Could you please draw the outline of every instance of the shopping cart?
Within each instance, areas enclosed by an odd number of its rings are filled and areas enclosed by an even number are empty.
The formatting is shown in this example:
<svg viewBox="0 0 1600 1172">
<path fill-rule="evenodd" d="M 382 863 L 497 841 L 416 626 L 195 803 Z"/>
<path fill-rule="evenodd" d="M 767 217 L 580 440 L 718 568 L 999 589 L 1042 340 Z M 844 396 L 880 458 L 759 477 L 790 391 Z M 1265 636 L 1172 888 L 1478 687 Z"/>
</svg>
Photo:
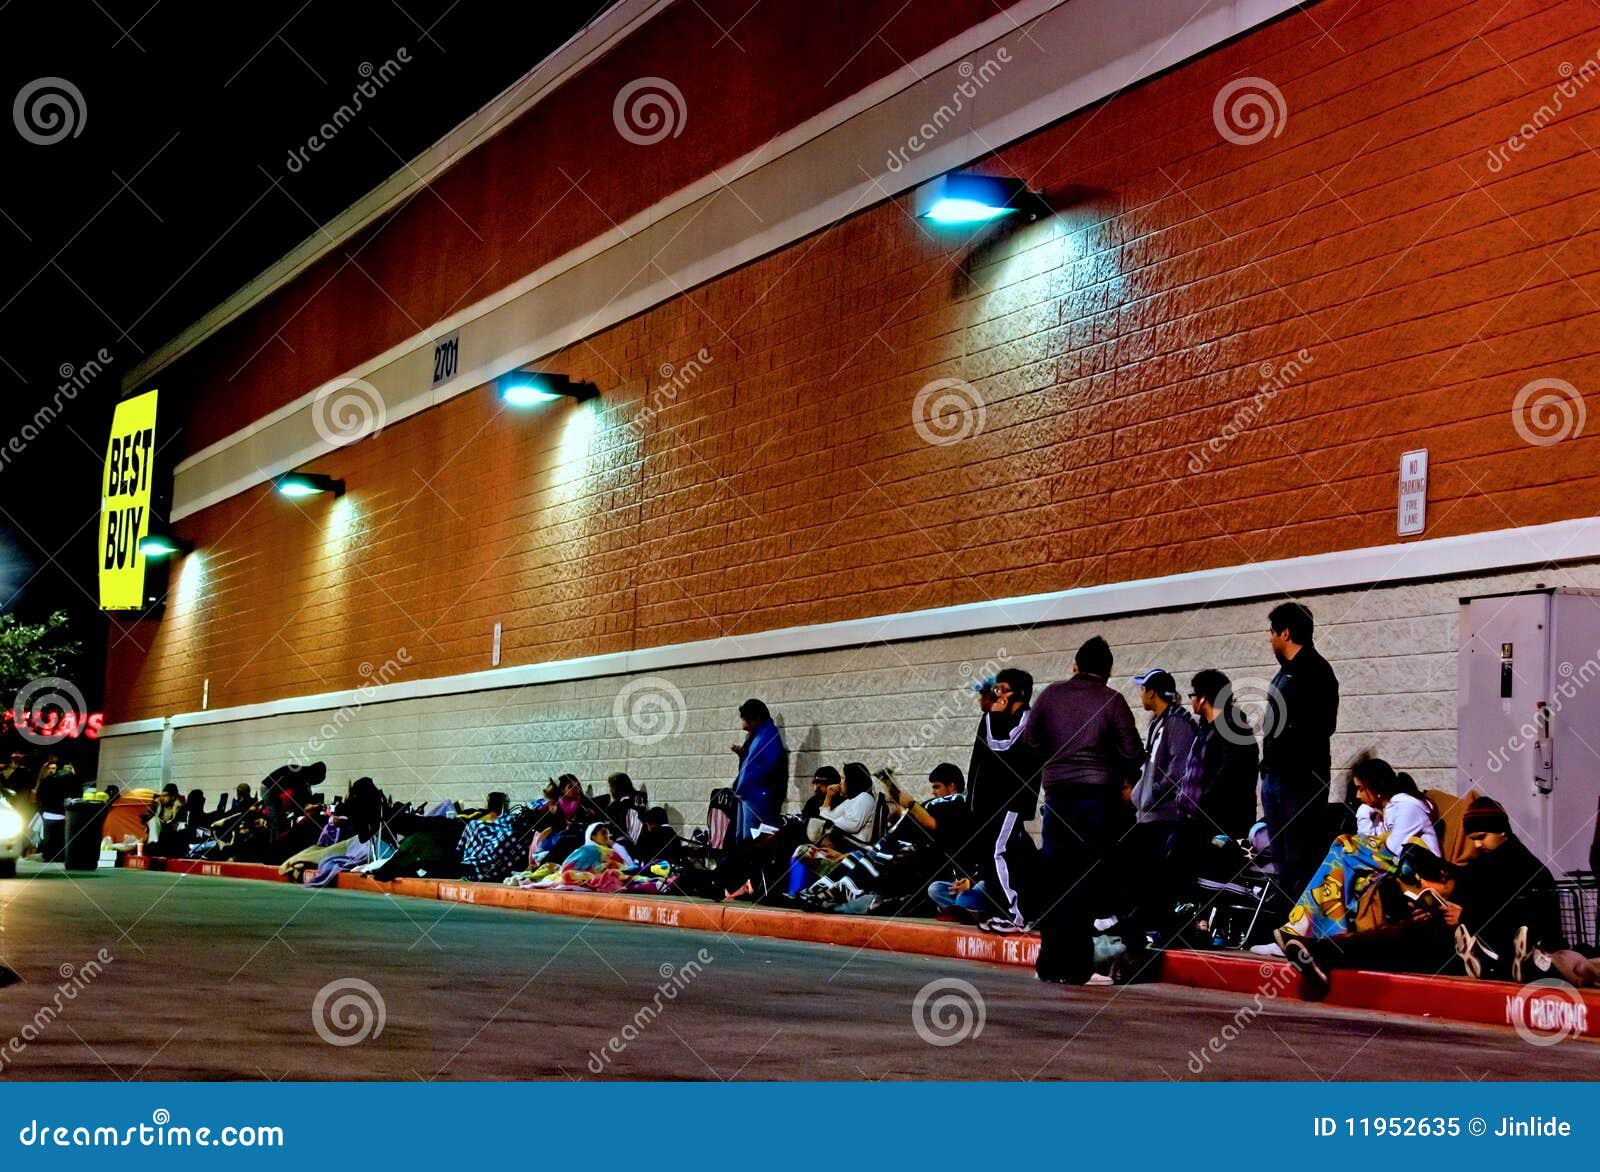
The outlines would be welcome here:
<svg viewBox="0 0 1600 1172">
<path fill-rule="evenodd" d="M 1600 946 L 1600 884 L 1594 872 L 1574 871 L 1556 882 L 1561 914 L 1563 934 L 1569 946 L 1582 950 Z"/>
</svg>

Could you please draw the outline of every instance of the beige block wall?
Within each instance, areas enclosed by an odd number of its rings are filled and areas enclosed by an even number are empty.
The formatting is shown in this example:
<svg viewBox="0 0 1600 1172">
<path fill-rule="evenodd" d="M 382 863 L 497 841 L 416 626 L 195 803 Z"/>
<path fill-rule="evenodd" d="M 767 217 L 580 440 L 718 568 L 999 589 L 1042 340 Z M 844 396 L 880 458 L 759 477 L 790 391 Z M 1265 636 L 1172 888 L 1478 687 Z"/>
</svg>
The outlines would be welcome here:
<svg viewBox="0 0 1600 1172">
<path fill-rule="evenodd" d="M 1008 663 L 1031 670 L 1040 685 L 1069 673 L 1075 648 L 1093 632 L 1103 633 L 1116 651 L 1115 685 L 1149 665 L 1171 669 L 1184 687 L 1197 669 L 1212 665 L 1260 689 L 1275 670 L 1265 635 L 1269 600 L 699 666 L 644 677 L 620 676 L 177 729 L 172 779 L 185 791 L 198 785 L 214 796 L 295 757 L 328 762 L 330 794 L 365 773 L 397 799 L 480 798 L 493 788 L 531 799 L 549 775 L 571 771 L 599 790 L 609 772 L 626 769 L 682 825 L 700 825 L 710 789 L 731 782 L 738 703 L 757 695 L 771 706 L 792 749 L 790 805 L 804 798 L 803 783 L 818 764 L 862 760 L 874 769 L 894 758 L 919 790 L 927 770 L 942 759 L 967 764 L 976 715 L 970 682 L 984 670 Z M 1302 595 L 1319 619 L 1318 644 L 1340 676 L 1343 698 L 1334 750 L 1336 765 L 1371 747 L 1426 786 L 1455 790 L 1458 597 L 1548 585 L 1600 587 L 1600 564 Z M 159 733 L 107 738 L 100 749 L 102 778 L 159 781 Z M 671 732 L 651 740 L 661 726 L 638 725 L 644 737 L 627 740 L 618 726 L 619 696 L 623 711 L 665 696 Z"/>
</svg>

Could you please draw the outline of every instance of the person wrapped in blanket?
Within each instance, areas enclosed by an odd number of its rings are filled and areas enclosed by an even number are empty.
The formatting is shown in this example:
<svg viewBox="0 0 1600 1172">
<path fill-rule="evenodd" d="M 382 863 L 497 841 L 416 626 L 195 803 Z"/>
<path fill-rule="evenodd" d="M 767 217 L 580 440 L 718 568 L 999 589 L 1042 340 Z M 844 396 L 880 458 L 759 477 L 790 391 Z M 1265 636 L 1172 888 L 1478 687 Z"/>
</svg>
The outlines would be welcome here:
<svg viewBox="0 0 1600 1172">
<path fill-rule="evenodd" d="M 622 891 L 637 894 L 669 894 L 672 890 L 669 867 L 660 863 L 641 867 L 607 821 L 596 821 L 586 828 L 583 843 L 559 862 L 547 861 L 529 870 L 504 879 L 506 885 L 537 889 L 550 889 L 610 893 Z"/>
<path fill-rule="evenodd" d="M 949 762 L 938 764 L 927 776 L 933 795 L 925 804 L 899 789 L 891 772 L 880 773 L 894 820 L 886 833 L 871 845 L 848 853 L 795 898 L 797 906 L 812 911 L 839 911 L 858 914 L 879 909 L 886 903 L 922 894 L 934 881 L 954 872 L 976 869 L 971 865 L 964 869 L 958 860 L 972 855 L 973 829 L 960 768 Z"/>
<path fill-rule="evenodd" d="M 1394 871 L 1375 881 L 1374 897 L 1382 901 L 1384 922 L 1375 927 L 1321 936 L 1294 936 L 1279 928 L 1277 939 L 1285 957 L 1301 976 L 1300 995 L 1308 1000 L 1321 1000 L 1328 992 L 1332 971 L 1341 968 L 1391 972 L 1461 975 L 1464 971 L 1456 948 L 1462 906 L 1455 902 L 1459 872 L 1419 839 L 1413 839 L 1403 850 Z"/>
<path fill-rule="evenodd" d="M 1311 1000 L 1326 995 L 1331 971 L 1338 968 L 1457 975 L 1517 982 L 1559 976 L 1576 985 L 1593 984 L 1594 972 L 1581 954 L 1563 948 L 1558 899 L 1550 871 L 1513 836 L 1504 809 L 1491 799 L 1479 797 L 1469 807 L 1462 825 L 1473 851 L 1459 866 L 1442 861 L 1419 837 L 1407 844 L 1395 874 L 1382 880 L 1376 890 L 1384 921 L 1377 927 L 1320 938 L 1279 937 L 1287 958 L 1303 974 L 1302 993 Z"/>
<path fill-rule="evenodd" d="M 757 832 L 742 840 L 733 839 L 716 869 L 707 872 L 690 866 L 679 877 L 685 893 L 715 899 L 782 900 L 786 896 L 795 850 L 808 844 L 807 828 L 811 826 L 820 837 L 823 826 L 822 812 L 843 790 L 840 770 L 830 765 L 819 765 L 812 779 L 812 793 L 797 815 L 782 815 L 774 826 L 756 828 Z M 871 781 L 862 765 L 862 775 Z"/>
<path fill-rule="evenodd" d="M 1352 932 L 1382 879 L 1397 872 L 1401 853 L 1415 840 L 1437 856 L 1440 850 L 1431 807 L 1408 774 L 1398 773 L 1383 759 L 1369 756 L 1358 759 L 1351 770 L 1359 806 L 1356 833 L 1339 836 L 1290 912 L 1288 921 L 1279 931 L 1279 937 L 1324 938 Z M 1279 938 L 1276 951 L 1282 952 L 1284 942 Z"/>
</svg>

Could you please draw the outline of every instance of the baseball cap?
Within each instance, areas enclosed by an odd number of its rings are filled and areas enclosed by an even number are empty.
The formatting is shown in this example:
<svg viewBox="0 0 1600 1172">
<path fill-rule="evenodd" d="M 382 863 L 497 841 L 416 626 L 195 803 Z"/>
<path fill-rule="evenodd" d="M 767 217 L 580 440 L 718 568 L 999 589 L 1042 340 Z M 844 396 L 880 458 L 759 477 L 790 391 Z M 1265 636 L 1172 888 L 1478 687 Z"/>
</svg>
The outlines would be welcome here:
<svg viewBox="0 0 1600 1172">
<path fill-rule="evenodd" d="M 1134 676 L 1132 682 L 1136 686 L 1154 691 L 1159 695 L 1170 698 L 1175 696 L 1177 691 L 1174 677 L 1167 670 L 1160 668 L 1150 668 L 1141 674 Z"/>
</svg>

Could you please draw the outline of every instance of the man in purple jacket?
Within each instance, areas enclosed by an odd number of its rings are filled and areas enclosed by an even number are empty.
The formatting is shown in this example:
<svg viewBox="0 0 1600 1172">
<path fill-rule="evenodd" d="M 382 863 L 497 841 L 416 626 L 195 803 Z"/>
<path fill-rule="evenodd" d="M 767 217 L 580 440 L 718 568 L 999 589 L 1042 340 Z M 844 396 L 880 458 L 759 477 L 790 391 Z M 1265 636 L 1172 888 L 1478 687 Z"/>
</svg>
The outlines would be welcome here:
<svg viewBox="0 0 1600 1172">
<path fill-rule="evenodd" d="M 1144 753 L 1131 711 L 1123 695 L 1107 685 L 1114 659 L 1105 639 L 1095 635 L 1078 649 L 1071 678 L 1050 684 L 1036 697 L 1023 739 L 1042 762 L 1043 808 L 1042 853 L 1047 911 L 1040 921 L 1041 945 L 1035 968 L 1039 979 L 1054 983 L 1086 983 L 1093 973 L 1093 918 L 1105 906 L 1100 894 L 1119 828 L 1125 788 L 1140 777 Z"/>
</svg>

